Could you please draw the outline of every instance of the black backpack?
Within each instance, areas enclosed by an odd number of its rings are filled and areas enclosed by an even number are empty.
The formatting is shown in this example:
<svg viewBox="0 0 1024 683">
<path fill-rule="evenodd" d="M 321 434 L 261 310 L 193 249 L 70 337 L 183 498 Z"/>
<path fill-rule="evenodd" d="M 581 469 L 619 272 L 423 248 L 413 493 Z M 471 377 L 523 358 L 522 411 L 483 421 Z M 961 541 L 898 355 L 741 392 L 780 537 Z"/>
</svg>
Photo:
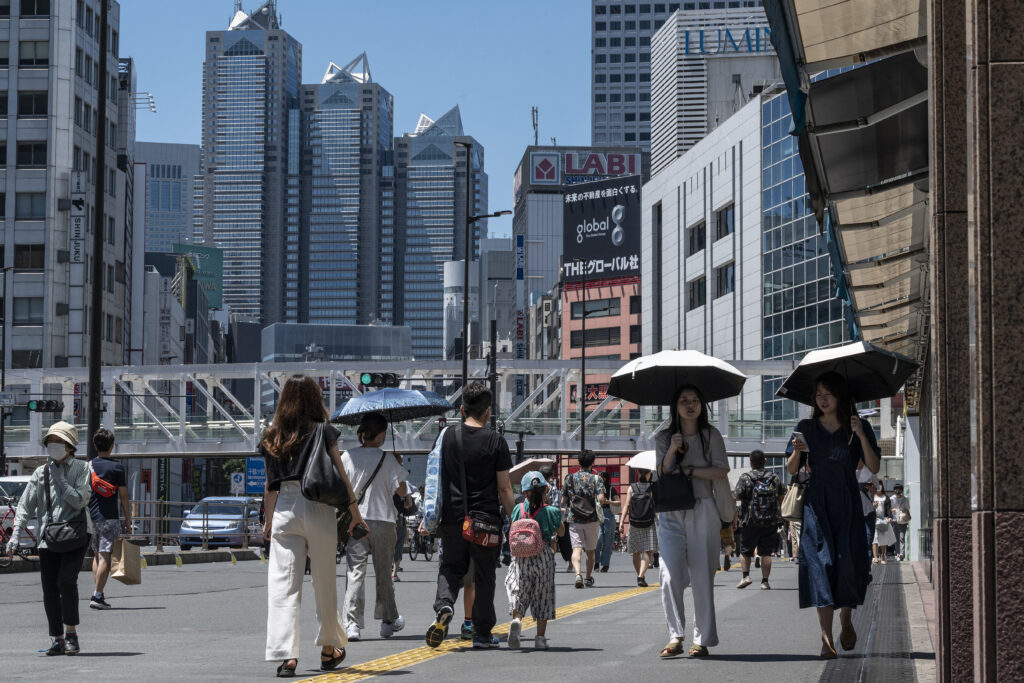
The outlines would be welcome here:
<svg viewBox="0 0 1024 683">
<path fill-rule="evenodd" d="M 573 478 L 571 488 L 573 494 L 570 503 L 570 509 L 572 513 L 574 522 L 581 523 L 585 523 L 593 521 L 598 521 L 596 503 L 595 498 L 589 489 L 588 483 L 593 474 L 585 473 L 591 475 L 586 480 L 580 483 L 585 487 L 581 492 L 576 490 L 576 480 L 575 475 L 568 475 Z"/>
<path fill-rule="evenodd" d="M 629 511 L 630 526 L 642 529 L 648 528 L 655 522 L 655 508 L 653 498 L 650 492 L 650 483 L 635 483 L 631 485 Z"/>
<path fill-rule="evenodd" d="M 764 473 L 759 477 L 752 480 L 752 486 L 751 499 L 749 505 L 749 522 L 756 526 L 774 526 L 778 524 L 780 519 L 780 511 L 778 493 L 775 476 L 770 473 Z"/>
</svg>

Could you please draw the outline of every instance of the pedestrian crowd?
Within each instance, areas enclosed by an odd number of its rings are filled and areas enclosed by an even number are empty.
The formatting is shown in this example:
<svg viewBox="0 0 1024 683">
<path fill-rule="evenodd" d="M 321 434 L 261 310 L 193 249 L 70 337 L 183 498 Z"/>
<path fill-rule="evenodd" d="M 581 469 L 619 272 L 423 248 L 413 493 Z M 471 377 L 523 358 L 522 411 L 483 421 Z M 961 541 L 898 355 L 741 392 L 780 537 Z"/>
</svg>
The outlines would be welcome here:
<svg viewBox="0 0 1024 683">
<path fill-rule="evenodd" d="M 904 560 L 910 507 L 899 484 L 890 497 L 876 475 L 881 461 L 873 430 L 857 414 L 844 378 L 828 372 L 816 379 L 812 417 L 800 421 L 788 443 L 786 465 L 793 487 L 767 468 L 765 453 L 751 452 L 749 467 L 730 488 L 724 437 L 709 421 L 708 403 L 700 387 L 686 384 L 675 391 L 667 427 L 656 435 L 653 467 L 641 468 L 621 496 L 606 472 L 595 473 L 593 452 L 580 452 L 577 468 L 559 484 L 550 465 L 517 476 L 518 498 L 510 474 L 512 459 L 505 439 L 487 426 L 492 404 L 491 390 L 479 382 L 467 386 L 461 399 L 462 424 L 442 430 L 428 459 L 426 487 L 412 488 L 400 457 L 383 449 L 389 422 L 383 413 L 366 413 L 357 428 L 359 446 L 340 451 L 338 430 L 330 424 L 319 385 L 310 377 L 294 375 L 283 386 L 275 413 L 259 444 L 267 470 L 263 533 L 269 544 L 265 660 L 278 662 L 277 676 L 294 676 L 298 664 L 301 589 L 307 561 L 315 598 L 320 669 L 330 672 L 343 664 L 349 644 L 366 637 L 366 573 L 371 560 L 374 568 L 373 619 L 382 638 L 390 638 L 407 626 L 394 597 L 405 539 L 436 535 L 441 548 L 431 622 L 425 632 L 426 645 L 435 649 L 446 639 L 462 591 L 464 620 L 459 634 L 478 649 L 494 648 L 496 570 L 505 554 L 509 566 L 503 583 L 510 607 L 509 648 L 522 647 L 522 621 L 529 613 L 536 621 L 535 649 L 548 649 L 548 624 L 556 615 L 556 555 L 568 563 L 578 590 L 596 585 L 595 573 L 607 572 L 618 537 L 631 557 L 638 588 L 648 587 L 648 571 L 657 568 L 668 639 L 659 656 L 706 657 L 718 643 L 714 585 L 716 571 L 730 568 L 732 553 L 739 553 L 740 590 L 752 585 L 751 569 L 760 569 L 760 590 L 769 590 L 773 559 L 787 549 L 798 564 L 798 606 L 816 610 L 821 633 L 820 657 L 835 658 L 834 613 L 839 610 L 841 648 L 851 651 L 858 642 L 851 611 L 863 604 L 872 562 L 885 564 L 887 548 Z M 79 442 L 75 426 L 57 421 L 41 440 L 50 459 L 34 471 L 20 502 L 7 552 L 12 554 L 29 519 L 38 519 L 40 574 L 51 645 L 46 655 L 80 653 L 77 577 L 87 548 L 92 545 L 94 588 L 90 608 L 109 609 L 103 590 L 110 574 L 112 546 L 132 526 L 123 466 L 111 458 L 115 435 L 102 428 L 92 436 L 99 456 L 88 463 L 74 457 Z M 340 611 L 334 558 L 339 539 L 346 559 L 346 587 Z M 687 628 L 684 591 L 692 593 L 691 627 Z M 422 516 L 419 526 L 407 526 L 407 517 Z"/>
</svg>

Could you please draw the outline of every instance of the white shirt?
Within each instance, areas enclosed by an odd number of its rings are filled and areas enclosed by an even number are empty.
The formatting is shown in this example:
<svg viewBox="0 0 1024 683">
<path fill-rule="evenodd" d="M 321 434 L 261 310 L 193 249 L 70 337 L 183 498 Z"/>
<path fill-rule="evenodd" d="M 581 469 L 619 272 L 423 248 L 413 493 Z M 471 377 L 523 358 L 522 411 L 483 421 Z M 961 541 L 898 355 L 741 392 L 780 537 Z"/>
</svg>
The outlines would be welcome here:
<svg viewBox="0 0 1024 683">
<path fill-rule="evenodd" d="M 909 515 L 910 513 L 909 500 L 904 496 L 898 496 L 894 494 L 890 497 L 890 501 L 895 519 L 896 515 L 896 510 L 900 510 Z"/>
<path fill-rule="evenodd" d="M 873 484 L 877 489 L 880 483 L 876 475 L 872 474 L 866 467 L 862 467 L 857 473 L 857 480 L 859 484 Z M 861 491 L 861 498 L 863 514 L 866 516 L 875 511 L 872 501 L 868 494 Z"/>
<path fill-rule="evenodd" d="M 367 490 L 359 509 L 363 518 L 369 520 L 396 522 L 397 513 L 391 497 L 408 475 L 392 454 L 385 455 L 381 448 L 357 447 L 344 452 L 341 457 L 342 463 L 357 498 L 384 455 L 383 463 Z"/>
</svg>

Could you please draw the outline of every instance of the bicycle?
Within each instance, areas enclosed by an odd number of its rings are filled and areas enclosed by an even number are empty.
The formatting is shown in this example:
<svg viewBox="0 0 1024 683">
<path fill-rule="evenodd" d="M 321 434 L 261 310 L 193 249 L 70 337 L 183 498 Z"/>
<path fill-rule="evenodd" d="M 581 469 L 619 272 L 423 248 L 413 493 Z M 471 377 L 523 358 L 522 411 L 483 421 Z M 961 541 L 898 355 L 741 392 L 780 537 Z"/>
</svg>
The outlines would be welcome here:
<svg viewBox="0 0 1024 683">
<path fill-rule="evenodd" d="M 9 567 L 13 562 L 13 556 L 6 555 L 6 547 L 13 531 L 17 505 L 17 500 L 9 498 L 1 498 L 0 503 L 9 506 L 6 512 L 0 519 L 0 570 Z M 27 546 L 19 544 L 15 554 L 28 561 L 36 545 L 36 540 L 30 529 L 24 528 L 24 534 L 31 543 Z"/>
<path fill-rule="evenodd" d="M 435 552 L 436 547 L 435 542 L 435 538 L 433 534 L 425 537 L 418 533 L 420 519 L 418 517 L 415 524 L 410 526 L 408 553 L 410 560 L 415 561 L 421 552 L 427 561 L 431 560 Z"/>
</svg>

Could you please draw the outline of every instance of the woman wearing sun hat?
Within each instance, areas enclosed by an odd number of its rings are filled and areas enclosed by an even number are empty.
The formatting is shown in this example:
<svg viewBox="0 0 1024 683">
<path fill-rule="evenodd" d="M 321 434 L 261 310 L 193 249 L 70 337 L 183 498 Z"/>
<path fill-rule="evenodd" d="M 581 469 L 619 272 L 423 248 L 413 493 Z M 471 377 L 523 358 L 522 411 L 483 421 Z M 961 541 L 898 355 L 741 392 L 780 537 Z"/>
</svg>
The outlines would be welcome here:
<svg viewBox="0 0 1024 683">
<path fill-rule="evenodd" d="M 11 537 L 7 547 L 8 554 L 18 547 L 19 535 L 30 519 L 37 519 L 40 572 L 44 604 L 52 643 L 45 655 L 76 655 L 80 651 L 76 627 L 79 623 L 78 576 L 88 544 L 89 518 L 85 511 L 91 496 L 89 469 L 84 461 L 76 460 L 74 456 L 78 441 L 77 431 L 74 425 L 62 421 L 52 424 L 41 441 L 50 459 L 35 470 L 20 500 Z M 47 531 L 62 530 L 60 539 L 48 538 Z"/>
</svg>

